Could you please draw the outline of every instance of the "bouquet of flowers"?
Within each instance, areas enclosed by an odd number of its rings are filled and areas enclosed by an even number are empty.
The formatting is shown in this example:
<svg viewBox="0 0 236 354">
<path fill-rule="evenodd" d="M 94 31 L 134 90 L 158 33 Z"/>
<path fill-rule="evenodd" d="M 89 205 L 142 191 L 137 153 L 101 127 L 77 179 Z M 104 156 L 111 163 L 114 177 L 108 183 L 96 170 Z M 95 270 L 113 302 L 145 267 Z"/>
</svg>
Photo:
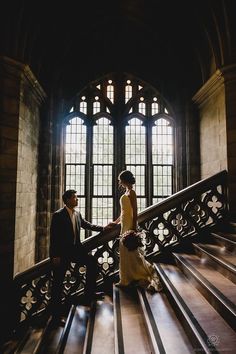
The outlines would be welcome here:
<svg viewBox="0 0 236 354">
<path fill-rule="evenodd" d="M 142 247 L 143 246 L 142 241 L 141 233 L 137 232 L 133 230 L 129 230 L 122 234 L 121 237 L 121 241 L 126 248 L 130 251 L 136 250 L 138 247 Z"/>
</svg>

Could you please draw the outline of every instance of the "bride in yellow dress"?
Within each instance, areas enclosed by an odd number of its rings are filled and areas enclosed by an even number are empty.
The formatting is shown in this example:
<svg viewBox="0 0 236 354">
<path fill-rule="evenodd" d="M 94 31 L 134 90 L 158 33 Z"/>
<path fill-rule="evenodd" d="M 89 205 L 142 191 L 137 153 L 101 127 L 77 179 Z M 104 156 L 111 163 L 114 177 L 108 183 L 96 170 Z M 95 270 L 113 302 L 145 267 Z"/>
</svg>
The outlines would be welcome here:
<svg viewBox="0 0 236 354">
<path fill-rule="evenodd" d="M 123 287 L 131 285 L 140 286 L 152 291 L 158 291 L 162 290 L 162 286 L 159 280 L 159 278 L 153 265 L 146 260 L 141 249 L 137 248 L 133 250 L 129 250 L 124 244 L 122 240 L 127 232 L 131 230 L 137 231 L 137 201 L 136 194 L 132 186 L 135 184 L 135 178 L 131 171 L 125 170 L 120 173 L 118 179 L 120 185 L 125 189 L 125 193 L 121 196 L 120 201 L 121 212 L 119 218 L 113 222 L 121 224 L 121 236 L 119 246 L 119 253 L 120 257 L 119 264 L 119 270 L 120 280 L 117 286 Z"/>
</svg>

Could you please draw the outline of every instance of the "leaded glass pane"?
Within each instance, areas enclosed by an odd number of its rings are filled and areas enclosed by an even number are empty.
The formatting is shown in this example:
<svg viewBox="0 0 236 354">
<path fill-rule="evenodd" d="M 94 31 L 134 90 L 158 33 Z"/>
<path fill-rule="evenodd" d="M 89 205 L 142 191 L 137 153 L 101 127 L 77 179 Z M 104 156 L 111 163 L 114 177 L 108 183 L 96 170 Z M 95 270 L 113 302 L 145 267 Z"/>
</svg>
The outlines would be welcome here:
<svg viewBox="0 0 236 354">
<path fill-rule="evenodd" d="M 158 113 L 159 111 L 159 104 L 157 102 L 153 102 L 152 105 L 152 113 L 150 114 L 154 115 Z"/>
<path fill-rule="evenodd" d="M 94 102 L 93 103 L 93 114 L 99 113 L 100 111 L 100 102 L 96 101 Z"/>
<path fill-rule="evenodd" d="M 82 101 L 81 103 L 80 101 L 80 111 L 85 114 L 87 114 L 87 102 Z"/>
<path fill-rule="evenodd" d="M 111 102 L 114 103 L 114 86 L 110 84 L 113 82 L 110 80 L 109 81 L 109 85 L 107 85 L 107 94 L 108 100 L 109 98 Z"/>
<path fill-rule="evenodd" d="M 145 209 L 146 207 L 146 198 L 141 198 L 137 197 L 137 203 L 138 213 Z"/>
<path fill-rule="evenodd" d="M 136 118 L 134 118 L 129 121 L 129 125 L 127 126 L 126 127 L 125 150 L 125 158 L 126 164 L 145 164 L 146 162 L 146 141 L 145 128 L 140 120 Z"/>
<path fill-rule="evenodd" d="M 65 155 L 65 162 L 68 163 L 85 163 L 86 161 L 86 127 L 83 123 L 82 119 L 81 119 L 77 117 L 71 120 L 69 125 L 66 126 L 66 134 Z"/>
<path fill-rule="evenodd" d="M 113 162 L 113 126 L 110 125 L 110 121 L 106 118 L 99 118 L 101 119 L 97 120 L 97 125 L 94 126 L 93 131 L 93 163 L 95 164 L 99 163 L 108 164 L 112 164 Z"/>
<path fill-rule="evenodd" d="M 162 118 L 160 119 L 156 120 L 155 125 L 152 129 L 152 160 L 153 164 L 173 164 L 173 128 L 169 123 L 168 121 Z"/>
<path fill-rule="evenodd" d="M 127 103 L 130 99 L 131 97 L 132 99 L 132 86 L 129 84 L 125 86 L 125 103 Z"/>
<path fill-rule="evenodd" d="M 92 198 L 92 222 L 95 224 L 101 225 L 105 225 L 112 220 L 113 220 L 113 198 L 104 197 L 94 198 L 96 197 Z"/>
<path fill-rule="evenodd" d="M 67 164 L 66 167 L 66 189 L 73 189 L 77 191 L 78 195 L 84 195 L 85 193 L 85 165 L 71 165 Z"/>
<path fill-rule="evenodd" d="M 153 168 L 153 195 L 155 196 L 162 197 L 166 197 L 172 194 L 172 166 L 158 166 L 154 165 Z"/>
<path fill-rule="evenodd" d="M 112 166 L 110 165 L 94 165 L 94 169 L 93 190 L 93 195 L 99 196 L 107 196 L 112 195 L 112 184 L 113 186 L 112 179 Z"/>
<path fill-rule="evenodd" d="M 144 102 L 140 102 L 142 103 L 139 103 L 139 113 L 142 113 L 144 116 L 146 113 L 146 104 Z"/>
</svg>

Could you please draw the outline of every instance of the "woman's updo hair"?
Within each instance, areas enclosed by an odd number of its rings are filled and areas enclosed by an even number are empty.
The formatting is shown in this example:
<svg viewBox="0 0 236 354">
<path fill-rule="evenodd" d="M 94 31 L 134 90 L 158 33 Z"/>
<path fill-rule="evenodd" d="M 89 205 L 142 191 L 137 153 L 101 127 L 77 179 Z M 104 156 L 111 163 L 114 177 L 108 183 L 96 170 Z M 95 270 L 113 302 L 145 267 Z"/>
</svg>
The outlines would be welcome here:
<svg viewBox="0 0 236 354">
<path fill-rule="evenodd" d="M 118 177 L 119 180 L 130 184 L 135 184 L 135 178 L 132 172 L 128 170 L 125 170 L 121 172 Z"/>
</svg>

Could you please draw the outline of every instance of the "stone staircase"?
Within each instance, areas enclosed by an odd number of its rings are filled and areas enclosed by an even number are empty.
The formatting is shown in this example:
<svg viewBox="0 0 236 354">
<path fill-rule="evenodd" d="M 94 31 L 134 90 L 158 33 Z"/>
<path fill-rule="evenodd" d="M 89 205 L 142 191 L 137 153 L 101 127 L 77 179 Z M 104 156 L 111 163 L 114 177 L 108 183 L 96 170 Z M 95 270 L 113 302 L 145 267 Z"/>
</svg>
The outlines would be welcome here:
<svg viewBox="0 0 236 354">
<path fill-rule="evenodd" d="M 15 338 L 5 345 L 0 353 L 6 354 L 10 353 L 33 354 L 45 353 L 46 354 L 57 353 L 109 354 L 114 353 L 123 354 L 167 353 L 171 354 L 198 353 L 215 353 L 232 354 L 236 352 L 236 233 L 234 228 L 226 231 L 222 230 L 202 235 L 193 241 L 186 240 L 185 244 L 174 247 L 163 257 L 155 260 L 155 265 L 163 286 L 163 292 L 151 294 L 141 289 L 120 289 L 114 285 L 111 293 L 102 301 L 97 301 L 90 309 L 79 305 L 72 305 L 68 314 L 65 327 L 52 327 L 50 318 L 40 324 L 31 325 L 24 334 L 16 333 Z"/>
</svg>

